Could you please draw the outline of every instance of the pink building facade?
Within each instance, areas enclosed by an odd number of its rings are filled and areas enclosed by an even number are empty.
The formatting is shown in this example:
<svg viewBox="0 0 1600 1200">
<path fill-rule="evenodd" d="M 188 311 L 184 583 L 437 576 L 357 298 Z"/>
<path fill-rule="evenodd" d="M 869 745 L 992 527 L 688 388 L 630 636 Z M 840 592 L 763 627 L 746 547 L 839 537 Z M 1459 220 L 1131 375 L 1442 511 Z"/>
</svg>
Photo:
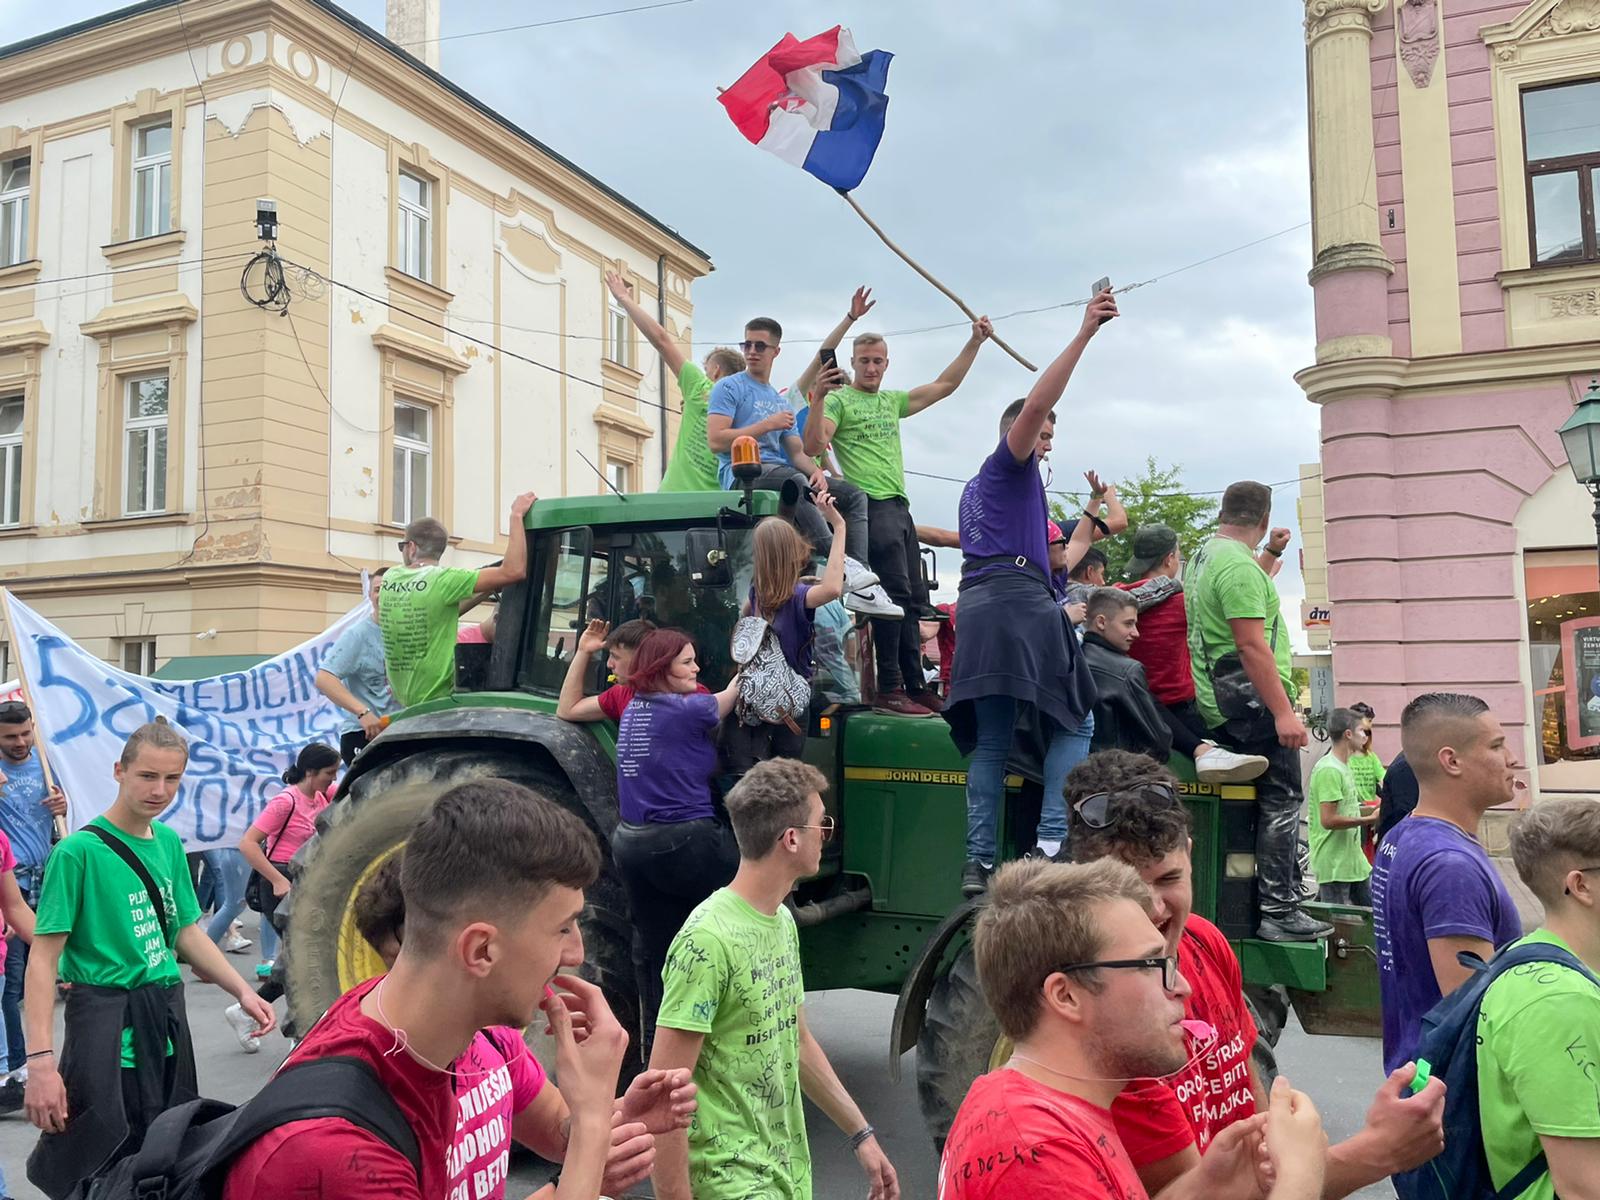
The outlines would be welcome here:
<svg viewBox="0 0 1600 1200">
<path fill-rule="evenodd" d="M 1313 205 L 1316 362 L 1296 378 L 1320 409 L 1327 582 L 1338 703 L 1365 700 L 1378 710 L 1379 751 L 1397 752 L 1399 712 L 1411 697 L 1430 690 L 1470 691 L 1488 700 L 1520 750 L 1534 793 L 1600 792 L 1600 591 L 1590 497 L 1572 478 L 1556 431 L 1600 368 L 1600 252 L 1595 225 L 1600 176 L 1600 0 L 1305 0 Z"/>
</svg>

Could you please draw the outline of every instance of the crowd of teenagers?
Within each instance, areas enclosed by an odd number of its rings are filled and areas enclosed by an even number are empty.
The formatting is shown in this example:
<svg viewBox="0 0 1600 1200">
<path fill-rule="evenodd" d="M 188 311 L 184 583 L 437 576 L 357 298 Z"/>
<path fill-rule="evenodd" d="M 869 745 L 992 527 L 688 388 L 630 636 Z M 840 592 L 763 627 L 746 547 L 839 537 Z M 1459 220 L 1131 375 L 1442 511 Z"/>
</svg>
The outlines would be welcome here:
<svg viewBox="0 0 1600 1200">
<path fill-rule="evenodd" d="M 1600 1177 L 1600 978 L 1599 801 L 1548 801 L 1519 816 L 1510 834 L 1517 871 L 1546 908 L 1546 928 L 1526 938 L 1503 881 L 1475 837 L 1482 813 L 1513 798 L 1515 764 L 1502 729 L 1480 699 L 1438 692 L 1413 699 L 1399 721 L 1404 754 L 1385 771 L 1370 748 L 1372 711 L 1336 710 L 1328 750 L 1302 794 L 1299 750 L 1306 745 L 1273 576 L 1289 535 L 1270 527 L 1271 489 L 1246 480 L 1223 494 L 1217 530 L 1186 563 L 1173 529 L 1135 529 L 1127 578 L 1108 585 L 1099 539 L 1127 529 L 1115 492 L 1090 471 L 1091 504 L 1070 522 L 1052 521 L 1040 468 L 1055 447 L 1056 410 L 1080 357 L 1118 308 L 1104 291 L 1026 397 L 1007 406 L 960 499 L 956 531 L 917 525 L 906 503 L 899 423 L 954 392 L 991 333 L 984 319 L 940 379 L 908 392 L 884 391 L 885 339 L 858 334 L 848 377 L 831 352 L 873 303 L 864 288 L 796 384 L 798 411 L 770 383 L 782 329 L 767 317 L 750 321 L 742 345 L 694 366 L 612 278 L 612 290 L 678 374 L 686 409 L 668 487 L 730 487 L 734 441 L 756 438 L 764 486 L 786 492 L 785 514 L 758 522 L 728 685 L 708 690 L 692 636 L 639 619 L 581 630 L 558 701 L 563 720 L 615 722 L 618 818 L 608 846 L 559 804 L 506 780 L 478 779 L 446 790 L 355 897 L 355 922 L 389 969 L 341 996 L 198 1161 L 227 1200 L 333 1197 L 493 1200 L 504 1195 L 512 1141 L 562 1165 L 540 1197 L 593 1200 L 650 1179 L 657 1200 L 811 1196 L 805 1098 L 829 1117 L 859 1163 L 870 1200 L 899 1197 L 896 1168 L 807 1024 L 798 929 L 787 898 L 818 869 L 834 828 L 823 774 L 800 760 L 825 614 L 870 626 L 877 709 L 910 720 L 940 715 L 969 762 L 964 892 L 982 898 L 972 936 L 979 983 L 1010 1049 L 952 1114 L 939 1165 L 940 1197 L 1337 1198 L 1392 1176 L 1407 1197 L 1427 1195 L 1456 1160 L 1484 1162 L 1489 1195 L 1586 1197 Z M 528 495 L 517 498 L 504 562 L 478 571 L 440 567 L 448 535 L 436 521 L 413 522 L 372 594 L 373 615 L 348 627 L 324 663 L 317 685 L 349 715 L 339 748 L 308 745 L 228 858 L 211 860 L 208 923 L 179 837 L 162 821 L 188 766 L 185 738 L 160 720 L 127 739 L 108 810 L 52 846 L 50 823 L 67 799 L 43 786 L 26 706 L 0 706 L 0 906 L 8 931 L 5 1085 L 0 1097 L 42 1130 L 27 1176 L 53 1200 L 123 1170 L 200 1094 L 179 963 L 234 998 L 225 1015 L 248 1051 L 274 1030 L 273 923 L 338 775 L 393 711 L 450 693 L 465 609 L 526 573 Z M 1206 782 L 1254 781 L 1259 937 L 1310 941 L 1332 930 L 1301 907 L 1311 897 L 1375 909 L 1386 1071 L 1361 1130 L 1330 1146 L 1312 1098 L 1264 1072 L 1238 958 L 1218 928 L 1193 912 L 1190 818 L 1168 763 L 1176 751 Z M 640 1020 L 627 1030 L 584 978 L 580 914 L 608 852 L 630 901 Z M 959 626 L 942 695 L 922 664 L 920 541 L 961 547 Z M 996 837 L 1006 774 L 1021 765 L 1044 786 L 1033 846 L 1011 863 Z M 223 953 L 242 903 L 262 911 L 264 981 L 245 981 Z M 553 1039 L 549 1077 L 522 1037 L 530 1025 Z M 598 653 L 616 682 L 589 696 Z M 1447 1096 L 1466 1095 L 1476 1111 L 1447 1120 Z M 622 1079 L 631 1045 L 644 1070 Z"/>
</svg>

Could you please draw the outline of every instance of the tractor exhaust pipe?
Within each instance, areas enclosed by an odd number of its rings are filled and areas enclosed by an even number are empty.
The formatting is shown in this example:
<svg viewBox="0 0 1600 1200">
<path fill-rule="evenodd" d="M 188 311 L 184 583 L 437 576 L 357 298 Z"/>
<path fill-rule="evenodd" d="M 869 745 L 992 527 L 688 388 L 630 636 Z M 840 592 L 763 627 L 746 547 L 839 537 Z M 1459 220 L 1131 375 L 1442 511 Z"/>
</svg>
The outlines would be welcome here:
<svg viewBox="0 0 1600 1200">
<path fill-rule="evenodd" d="M 871 888 L 865 887 L 850 890 L 822 901 L 792 906 L 792 912 L 796 925 L 800 927 L 809 927 L 850 913 L 867 909 L 871 903 Z"/>
</svg>

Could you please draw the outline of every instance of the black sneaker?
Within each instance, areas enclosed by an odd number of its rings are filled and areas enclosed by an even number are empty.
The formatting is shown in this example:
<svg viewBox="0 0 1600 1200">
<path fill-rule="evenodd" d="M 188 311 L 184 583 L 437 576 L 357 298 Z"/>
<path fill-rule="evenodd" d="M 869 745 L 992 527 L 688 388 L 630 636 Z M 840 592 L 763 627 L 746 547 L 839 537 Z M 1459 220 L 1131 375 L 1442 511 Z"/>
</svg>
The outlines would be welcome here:
<svg viewBox="0 0 1600 1200">
<path fill-rule="evenodd" d="M 1305 942 L 1314 941 L 1335 931 L 1331 924 L 1317 920 L 1297 909 L 1275 917 L 1263 916 L 1259 922 L 1257 935 L 1260 939 L 1277 942 Z"/>
<path fill-rule="evenodd" d="M 1042 846 L 1036 845 L 1021 856 L 1025 860 L 1040 860 L 1058 863 L 1071 862 L 1066 846 L 1063 844 L 1059 851 L 1053 855 L 1047 852 Z"/>
<path fill-rule="evenodd" d="M 963 895 L 969 898 L 981 895 L 986 889 L 993 869 L 975 860 L 969 860 L 965 865 L 962 873 L 961 888 Z"/>
<path fill-rule="evenodd" d="M 0 1085 L 0 1115 L 16 1112 L 23 1108 L 25 1087 L 20 1080 L 12 1079 L 7 1081 L 4 1085 Z"/>
</svg>

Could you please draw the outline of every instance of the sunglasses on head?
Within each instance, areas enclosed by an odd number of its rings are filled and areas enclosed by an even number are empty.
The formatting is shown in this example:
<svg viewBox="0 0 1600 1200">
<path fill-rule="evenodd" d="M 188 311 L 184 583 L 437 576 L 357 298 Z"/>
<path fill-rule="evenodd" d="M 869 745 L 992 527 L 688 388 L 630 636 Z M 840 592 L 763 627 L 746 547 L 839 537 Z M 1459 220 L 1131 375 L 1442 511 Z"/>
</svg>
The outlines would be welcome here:
<svg viewBox="0 0 1600 1200">
<path fill-rule="evenodd" d="M 15 724 L 29 720 L 32 713 L 25 702 L 13 700 L 0 703 L 0 722 Z"/>
<path fill-rule="evenodd" d="M 778 347 L 776 343 L 769 343 L 764 340 L 746 340 L 738 344 L 743 352 L 763 354 L 770 350 L 774 350 Z"/>
<path fill-rule="evenodd" d="M 1136 804 L 1152 806 L 1168 806 L 1178 803 L 1177 793 L 1171 785 L 1163 782 L 1150 782 L 1119 790 L 1091 794 L 1075 804 L 1074 809 L 1085 825 L 1096 830 L 1105 829 L 1111 822 L 1111 805 L 1114 800 L 1128 800 Z"/>
</svg>

